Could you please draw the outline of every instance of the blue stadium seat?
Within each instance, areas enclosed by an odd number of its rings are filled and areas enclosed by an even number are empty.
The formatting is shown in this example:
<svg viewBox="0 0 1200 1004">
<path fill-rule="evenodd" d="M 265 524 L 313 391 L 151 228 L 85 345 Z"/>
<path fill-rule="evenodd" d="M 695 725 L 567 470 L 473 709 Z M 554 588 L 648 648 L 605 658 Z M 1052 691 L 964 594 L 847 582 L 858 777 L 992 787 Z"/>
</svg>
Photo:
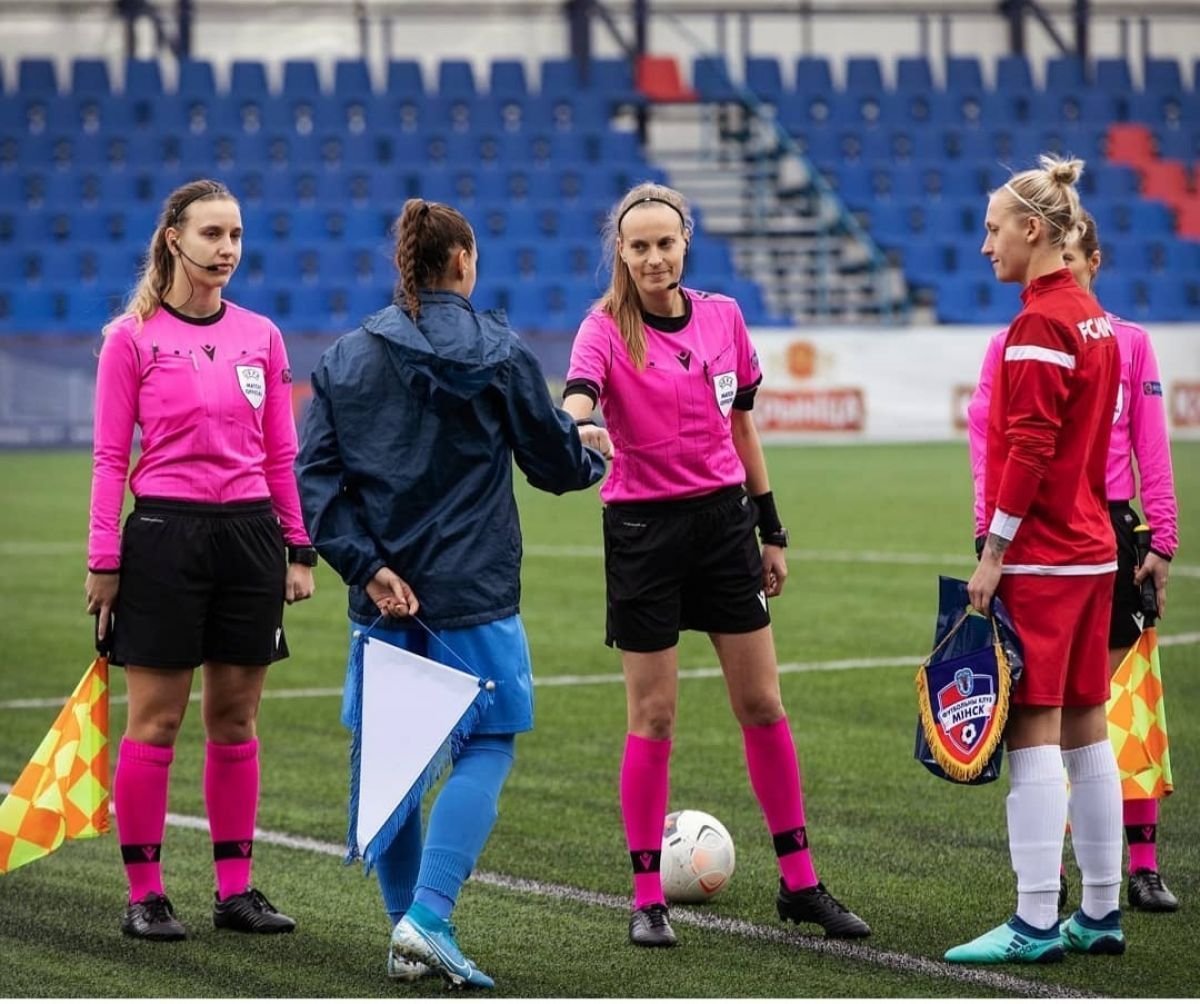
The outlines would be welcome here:
<svg viewBox="0 0 1200 1004">
<path fill-rule="evenodd" d="M 71 82 L 71 90 L 75 95 L 106 96 L 111 94 L 111 85 L 107 62 L 101 59 L 77 58 L 72 61 Z"/>
<path fill-rule="evenodd" d="M 119 288 L 98 285 L 89 287 L 73 287 L 65 293 L 65 314 L 63 318 L 64 331 L 77 334 L 97 332 L 113 317 L 122 304 L 122 297 Z"/>
<path fill-rule="evenodd" d="M 954 271 L 954 261 L 953 246 L 935 237 L 913 239 L 895 245 L 901 252 L 905 276 L 910 284 L 921 287 L 936 287 L 946 276 Z"/>
<path fill-rule="evenodd" d="M 851 94 L 882 94 L 884 90 L 881 68 L 878 58 L 874 56 L 853 56 L 846 59 L 846 78 L 844 90 Z"/>
<path fill-rule="evenodd" d="M 127 98 L 156 98 L 164 94 L 161 70 L 157 60 L 130 59 L 125 62 L 123 93 Z"/>
<path fill-rule="evenodd" d="M 540 64 L 539 89 L 540 96 L 551 98 L 576 95 L 585 88 L 575 60 L 569 57 L 565 58 L 543 58 Z"/>
<path fill-rule="evenodd" d="M 1087 87 L 1086 69 L 1082 60 L 1076 55 L 1061 55 L 1048 58 L 1046 65 L 1045 90 L 1081 90 Z"/>
<path fill-rule="evenodd" d="M 976 57 L 952 57 L 946 59 L 946 88 L 948 92 L 960 94 L 966 93 L 975 94 L 980 93 L 984 90 L 981 67 L 979 61 Z"/>
<path fill-rule="evenodd" d="M 802 95 L 807 95 L 816 93 L 829 94 L 834 90 L 829 62 L 825 57 L 802 56 L 797 59 L 795 69 L 795 93 Z"/>
<path fill-rule="evenodd" d="M 617 105 L 643 105 L 646 99 L 635 87 L 631 59 L 624 57 L 599 57 L 592 59 L 589 65 L 589 79 L 588 84 L 591 90 L 604 98 L 610 107 Z"/>
<path fill-rule="evenodd" d="M 470 100 L 477 96 L 477 92 L 472 64 L 468 60 L 444 59 L 438 65 L 438 97 L 456 100 Z"/>
<path fill-rule="evenodd" d="M 386 80 L 386 93 L 391 96 L 416 97 L 424 96 L 425 92 L 420 65 L 416 60 L 393 59 L 388 62 Z"/>
<path fill-rule="evenodd" d="M 359 325 L 367 317 L 383 309 L 393 302 L 391 283 L 382 283 L 350 286 L 344 290 L 344 307 L 342 325 L 347 328 Z"/>
<path fill-rule="evenodd" d="M 1200 278 L 1200 242 L 1178 239 L 1170 239 L 1162 242 L 1162 270 L 1166 273 L 1185 277 Z"/>
<path fill-rule="evenodd" d="M 334 87 L 333 93 L 338 97 L 344 99 L 364 99 L 370 97 L 373 92 L 368 64 L 362 59 L 338 59 L 335 64 Z"/>
<path fill-rule="evenodd" d="M 495 59 L 490 63 L 489 93 L 492 97 L 505 101 L 524 101 L 529 95 L 524 62 L 517 59 Z"/>
<path fill-rule="evenodd" d="M 1125 165 L 1089 162 L 1080 180 L 1080 187 L 1086 196 L 1096 195 L 1105 198 L 1116 198 L 1136 196 L 1139 190 L 1139 177 L 1134 169 Z"/>
<path fill-rule="evenodd" d="M 386 241 L 400 206 L 387 206 L 381 207 L 351 208 L 342 215 L 342 229 L 338 232 L 335 219 L 330 225 L 331 233 L 338 239 L 355 244 Z"/>
<path fill-rule="evenodd" d="M 8 311 L 5 325 L 9 330 L 40 334 L 56 332 L 62 329 L 62 316 L 65 311 L 65 298 L 62 293 L 51 289 L 32 289 L 9 286 L 1 297 L 7 301 Z"/>
<path fill-rule="evenodd" d="M 24 57 L 18 61 L 17 93 L 23 97 L 39 96 L 43 97 L 56 96 L 59 92 L 54 62 L 47 58 Z"/>
<path fill-rule="evenodd" d="M 1147 299 L 1146 319 L 1160 321 L 1180 321 L 1193 320 L 1200 316 L 1200 312 L 1188 303 L 1187 287 L 1183 277 L 1176 275 L 1149 275 L 1142 281 Z"/>
<path fill-rule="evenodd" d="M 757 96 L 761 101 L 772 104 L 779 104 L 784 91 L 780 62 L 774 57 L 748 56 L 745 65 L 745 81 L 747 88 Z"/>
<path fill-rule="evenodd" d="M 1143 90 L 1148 94 L 1159 96 L 1184 94 L 1184 88 L 1179 63 L 1173 58 L 1147 58 L 1144 64 L 1144 77 Z"/>
<path fill-rule="evenodd" d="M 1159 156 L 1163 158 L 1187 161 L 1200 159 L 1200 129 L 1158 127 L 1154 132 Z"/>
<path fill-rule="evenodd" d="M 723 56 L 717 55 L 703 55 L 693 58 L 692 83 L 702 101 L 711 102 L 736 102 L 738 98 L 737 91 L 730 77 L 728 67 Z"/>
<path fill-rule="evenodd" d="M 903 93 L 927 93 L 934 90 L 931 68 L 928 59 L 924 56 L 915 56 L 911 57 L 898 57 L 896 65 L 896 91 Z"/>
<path fill-rule="evenodd" d="M 475 310 L 480 312 L 504 308 L 502 293 L 504 288 L 498 282 L 482 279 L 477 283 L 470 299 Z"/>
<path fill-rule="evenodd" d="M 974 198 L 982 199 L 988 191 L 983 174 L 975 164 L 967 163 L 943 162 L 939 168 L 941 176 L 940 195 L 944 198 L 960 200 L 968 200 Z"/>
<path fill-rule="evenodd" d="M 1134 90 L 1129 66 L 1127 61 L 1123 57 L 1117 58 L 1107 57 L 1098 59 L 1096 63 L 1095 85 L 1099 89 L 1109 94 L 1131 94 Z"/>
<path fill-rule="evenodd" d="M 189 59 L 180 61 L 178 83 L 175 91 L 181 98 L 210 101 L 216 97 L 217 91 L 214 72 L 212 64 L 208 60 Z"/>
<path fill-rule="evenodd" d="M 729 247 L 725 241 L 713 238 L 699 238 L 693 240 L 688 250 L 685 269 L 700 274 L 723 272 L 733 274 L 734 266 Z"/>
<path fill-rule="evenodd" d="M 266 67 L 261 60 L 234 60 L 231 64 L 229 94 L 240 99 L 248 98 L 262 100 L 269 95 Z"/>
<path fill-rule="evenodd" d="M 1029 62 L 1024 56 L 1018 55 L 999 56 L 996 61 L 996 90 L 1009 94 L 1031 93 L 1034 89 Z"/>
<path fill-rule="evenodd" d="M 314 99 L 320 96 L 322 92 L 317 65 L 315 61 L 303 59 L 287 59 L 283 63 L 282 95 Z"/>
<path fill-rule="evenodd" d="M 1158 93 L 1148 91 L 1134 95 L 1131 102 L 1130 119 L 1156 127 L 1164 123 L 1177 128 L 1183 115 L 1184 97 L 1177 93 Z"/>
</svg>

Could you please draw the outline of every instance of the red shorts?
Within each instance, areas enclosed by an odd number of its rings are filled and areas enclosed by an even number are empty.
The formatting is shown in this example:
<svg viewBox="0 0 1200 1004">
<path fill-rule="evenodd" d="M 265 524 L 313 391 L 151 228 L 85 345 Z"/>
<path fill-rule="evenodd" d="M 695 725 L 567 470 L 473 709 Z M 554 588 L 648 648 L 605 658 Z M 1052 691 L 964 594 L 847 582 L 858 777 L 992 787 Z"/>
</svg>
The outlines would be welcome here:
<svg viewBox="0 0 1200 1004">
<path fill-rule="evenodd" d="M 1025 669 L 1012 698 L 1015 704 L 1058 707 L 1088 707 L 1105 704 L 1109 696 L 1108 634 L 1115 572 L 1098 575 L 1072 576 L 1004 574 L 997 593 L 1010 614 L 1024 648 Z"/>
</svg>

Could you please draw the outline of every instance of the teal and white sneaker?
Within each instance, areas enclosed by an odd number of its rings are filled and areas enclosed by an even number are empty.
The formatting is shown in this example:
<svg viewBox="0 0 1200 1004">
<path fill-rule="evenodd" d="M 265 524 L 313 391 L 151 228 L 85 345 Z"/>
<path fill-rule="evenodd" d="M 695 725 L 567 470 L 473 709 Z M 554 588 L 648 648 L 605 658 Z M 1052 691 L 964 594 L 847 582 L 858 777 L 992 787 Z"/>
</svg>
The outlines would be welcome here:
<svg viewBox="0 0 1200 1004">
<path fill-rule="evenodd" d="M 479 969 L 472 960 L 465 958 L 455 940 L 455 929 L 453 925 L 440 919 L 431 911 L 419 904 L 414 904 L 393 929 L 390 956 L 398 956 L 411 962 L 422 963 L 443 977 L 451 988 L 473 988 L 490 989 L 494 987 L 494 981 Z"/>
<path fill-rule="evenodd" d="M 1120 925 L 1121 914 L 1119 909 L 1111 911 L 1104 919 L 1096 920 L 1079 910 L 1060 924 L 1063 947 L 1070 952 L 1097 955 L 1119 955 L 1124 953 L 1126 947 L 1125 938 Z"/>
<path fill-rule="evenodd" d="M 1006 922 L 970 942 L 953 947 L 944 953 L 946 962 L 973 964 L 1021 963 L 1049 963 L 1062 961 L 1065 956 L 1062 938 L 1056 925 L 1043 931 L 1033 927 L 1015 915 Z"/>
</svg>

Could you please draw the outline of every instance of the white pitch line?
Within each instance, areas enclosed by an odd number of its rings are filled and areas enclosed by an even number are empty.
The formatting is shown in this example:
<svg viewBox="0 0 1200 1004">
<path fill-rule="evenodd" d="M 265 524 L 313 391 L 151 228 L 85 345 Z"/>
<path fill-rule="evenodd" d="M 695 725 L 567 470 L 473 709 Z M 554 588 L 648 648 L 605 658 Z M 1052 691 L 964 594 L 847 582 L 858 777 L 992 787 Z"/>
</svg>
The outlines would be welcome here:
<svg viewBox="0 0 1200 1004">
<path fill-rule="evenodd" d="M 1031 998 L 1087 998 L 1099 996 L 1080 989 L 1022 979 L 991 971 L 947 964 L 933 959 L 869 947 L 862 943 L 806 935 L 786 927 L 774 927 L 678 907 L 671 911 L 672 923 L 753 941 L 790 945 L 799 949 L 897 972 L 985 987 Z M 471 881 L 509 892 L 576 904 L 603 908 L 626 913 L 629 909 L 628 898 L 561 884 L 550 883 L 492 872 L 472 872 Z M 258 843 L 345 859 L 345 847 L 325 841 L 274 831 L 255 829 L 254 840 Z M 165 819 L 170 826 L 208 833 L 207 818 L 169 813 Z M 0 783 L 0 794 L 7 794 L 12 786 Z"/>
<path fill-rule="evenodd" d="M 968 553 L 933 554 L 867 550 L 827 550 L 792 548 L 788 550 L 789 557 L 801 561 L 872 565 L 877 564 L 925 567 L 958 566 L 970 567 L 976 562 Z M 0 557 L 44 557 L 80 553 L 85 550 L 83 543 L 56 541 L 41 542 L 0 540 Z M 595 545 L 555 545 L 525 544 L 523 550 L 526 556 L 537 558 L 586 558 L 599 559 L 603 557 L 603 548 Z M 1200 578 L 1200 566 L 1172 564 L 1171 571 L 1172 576 L 1188 578 Z"/>
<path fill-rule="evenodd" d="M 784 663 L 779 664 L 780 675 L 811 672 L 856 670 L 902 666 L 915 669 L 927 656 L 919 655 Z M 620 673 L 604 674 L 573 674 L 534 678 L 534 685 L 538 687 L 572 687 L 624 683 L 624 676 Z M 262 699 L 267 700 L 342 697 L 343 688 L 294 688 L 264 689 Z M 11 710 L 61 707 L 68 698 L 67 697 L 13 699 L 0 702 L 0 710 Z M 1200 643 L 1200 631 L 1163 636 L 1159 637 L 1159 647 L 1185 646 Z M 678 670 L 678 678 L 682 680 L 720 678 L 723 671 L 717 666 Z M 110 704 L 127 704 L 126 695 L 110 695 Z M 201 693 L 192 693 L 188 700 L 194 703 L 201 699 Z"/>
</svg>

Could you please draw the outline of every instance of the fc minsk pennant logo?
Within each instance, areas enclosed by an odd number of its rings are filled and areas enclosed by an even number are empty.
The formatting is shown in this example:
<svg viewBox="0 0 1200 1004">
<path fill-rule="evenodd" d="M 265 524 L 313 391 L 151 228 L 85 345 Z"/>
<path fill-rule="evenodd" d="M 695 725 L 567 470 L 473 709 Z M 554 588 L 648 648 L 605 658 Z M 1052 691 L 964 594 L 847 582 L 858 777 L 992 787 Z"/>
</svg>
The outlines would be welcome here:
<svg viewBox="0 0 1200 1004">
<path fill-rule="evenodd" d="M 961 627 L 968 616 L 964 614 L 917 673 L 918 711 L 922 731 L 930 753 L 939 767 L 950 779 L 966 783 L 979 777 L 997 749 L 1007 718 L 1012 678 L 1007 656 L 1001 644 L 994 619 L 992 623 L 993 644 L 941 661 L 932 661 L 937 652 Z"/>
<path fill-rule="evenodd" d="M 953 681 L 939 690 L 936 696 L 935 714 L 938 735 L 944 745 L 954 750 L 966 761 L 973 758 L 989 733 L 996 701 L 994 678 L 976 673 L 968 665 L 955 670 Z"/>
</svg>

